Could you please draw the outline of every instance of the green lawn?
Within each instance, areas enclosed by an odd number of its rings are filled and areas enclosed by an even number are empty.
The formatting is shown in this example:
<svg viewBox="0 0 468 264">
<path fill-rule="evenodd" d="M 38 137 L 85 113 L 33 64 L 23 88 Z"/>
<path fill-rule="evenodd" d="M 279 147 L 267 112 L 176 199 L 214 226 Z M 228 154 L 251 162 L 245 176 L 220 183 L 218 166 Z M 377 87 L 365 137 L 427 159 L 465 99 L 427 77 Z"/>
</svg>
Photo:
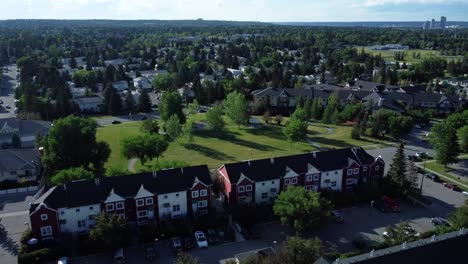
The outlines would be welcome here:
<svg viewBox="0 0 468 264">
<path fill-rule="evenodd" d="M 227 126 L 227 133 L 219 136 L 206 129 L 194 132 L 194 142 L 187 146 L 177 142 L 171 142 L 168 149 L 163 156 L 164 160 L 180 160 L 192 165 L 207 164 L 210 169 L 216 169 L 224 163 L 246 160 L 288 155 L 309 152 L 317 149 L 310 143 L 306 141 L 290 144 L 286 139 L 282 132 L 283 125 L 270 124 L 258 129 L 243 126 L 239 127 L 231 123 L 226 118 Z M 309 127 L 308 137 L 311 142 L 321 147 L 332 148 L 339 148 L 352 146 L 381 145 L 381 141 L 365 137 L 361 140 L 355 140 L 350 137 L 352 126 L 338 125 L 327 125 L 313 122 Z M 112 150 L 112 154 L 106 166 L 108 168 L 116 168 L 122 170 L 126 170 L 128 166 L 128 160 L 123 157 L 120 152 L 120 141 L 125 137 L 141 134 L 140 128 L 141 122 L 132 122 L 98 128 L 97 138 L 108 142 Z M 136 170 L 148 169 L 156 160 L 145 163 L 145 169 L 138 160 L 135 166 Z M 204 113 L 189 117 L 196 122 L 206 122 Z"/>
<path fill-rule="evenodd" d="M 428 161 L 430 162 L 426 162 L 426 168 L 434 171 L 458 182 L 468 185 L 468 183 L 458 179 L 457 177 L 445 171 L 446 169 L 443 165 L 435 161 Z M 461 189 L 468 191 L 468 188 L 466 188 L 461 185 L 457 184 L 457 186 Z"/>
<path fill-rule="evenodd" d="M 416 49 L 409 49 L 411 50 L 404 51 L 405 60 L 406 62 L 411 64 L 412 63 L 418 62 L 422 59 L 426 57 L 429 57 L 434 56 L 442 58 L 448 61 L 457 60 L 462 60 L 463 56 L 449 56 L 441 55 L 439 51 L 426 50 Z M 382 50 L 384 51 L 376 50 L 371 50 L 367 47 L 364 47 L 365 52 L 373 55 L 377 55 L 380 54 L 385 61 L 395 61 L 394 57 L 396 52 L 399 52 L 395 50 Z M 422 56 L 421 57 L 420 59 L 413 58 L 413 53 L 418 53 Z M 355 47 L 360 51 L 363 47 Z"/>
</svg>

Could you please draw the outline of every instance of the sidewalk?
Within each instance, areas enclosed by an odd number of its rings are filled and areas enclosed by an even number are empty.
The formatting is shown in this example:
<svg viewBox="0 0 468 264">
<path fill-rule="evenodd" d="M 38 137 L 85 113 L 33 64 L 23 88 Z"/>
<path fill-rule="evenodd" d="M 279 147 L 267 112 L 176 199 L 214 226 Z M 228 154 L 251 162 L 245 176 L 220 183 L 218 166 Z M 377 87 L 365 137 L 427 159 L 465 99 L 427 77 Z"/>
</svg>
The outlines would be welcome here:
<svg viewBox="0 0 468 264">
<path fill-rule="evenodd" d="M 468 185 L 465 184 L 460 182 L 460 181 L 455 180 L 437 172 L 427 168 L 426 166 L 425 170 L 434 174 L 440 177 L 440 178 L 452 183 L 457 184 L 455 185 L 463 186 L 463 188 L 468 189 Z M 420 168 L 424 168 L 423 165 L 419 164 L 416 164 L 416 166 Z"/>
</svg>

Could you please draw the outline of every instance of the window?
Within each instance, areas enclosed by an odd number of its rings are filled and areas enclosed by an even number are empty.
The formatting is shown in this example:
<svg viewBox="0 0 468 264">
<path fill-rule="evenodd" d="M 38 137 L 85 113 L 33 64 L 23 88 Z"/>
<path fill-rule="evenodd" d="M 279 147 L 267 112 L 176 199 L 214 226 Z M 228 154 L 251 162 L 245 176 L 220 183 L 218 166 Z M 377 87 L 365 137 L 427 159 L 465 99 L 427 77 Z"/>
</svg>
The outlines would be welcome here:
<svg viewBox="0 0 468 264">
<path fill-rule="evenodd" d="M 272 181 L 271 184 L 275 184 L 275 181 Z"/>
<path fill-rule="evenodd" d="M 200 210 L 199 213 L 199 215 L 207 215 L 208 214 L 208 210 Z"/>
<path fill-rule="evenodd" d="M 313 186 L 306 186 L 305 189 L 307 191 L 312 191 L 313 190 Z"/>
<path fill-rule="evenodd" d="M 196 198 L 199 197 L 199 191 L 198 190 L 196 191 L 192 191 L 192 198 Z"/>
<path fill-rule="evenodd" d="M 143 211 L 138 211 L 137 214 L 138 218 L 147 217 L 147 211 L 145 210 Z"/>
<path fill-rule="evenodd" d="M 268 194 L 266 193 L 262 193 L 261 196 L 262 199 L 264 199 L 268 198 Z"/>
<path fill-rule="evenodd" d="M 124 207 L 124 203 L 123 202 L 119 202 L 117 203 L 116 204 L 116 209 L 123 209 Z"/>
<path fill-rule="evenodd" d="M 60 214 L 63 215 L 66 213 L 63 211 L 61 211 Z"/>
<path fill-rule="evenodd" d="M 263 181 L 262 186 L 265 186 L 265 183 Z"/>
<path fill-rule="evenodd" d="M 347 179 L 346 182 L 347 186 L 348 185 L 354 184 L 354 179 Z"/>
<path fill-rule="evenodd" d="M 207 196 L 208 191 L 205 189 L 201 190 L 200 191 L 200 196 L 202 197 Z"/>
<path fill-rule="evenodd" d="M 78 208 L 77 207 L 76 212 L 80 212 L 80 209 Z"/>
<path fill-rule="evenodd" d="M 203 201 L 198 201 L 198 207 L 207 207 L 208 206 L 208 202 L 205 200 L 201 200 Z"/>
<path fill-rule="evenodd" d="M 358 174 L 359 172 L 359 168 L 355 168 L 354 170 L 354 174 Z"/>
<path fill-rule="evenodd" d="M 376 172 L 377 171 L 381 168 L 380 167 L 378 164 L 375 168 Z"/>
<path fill-rule="evenodd" d="M 177 192 L 176 197 L 179 197 L 179 193 L 178 194 Z"/>
<path fill-rule="evenodd" d="M 339 174 L 338 173 L 338 171 L 335 171 L 335 175 Z"/>
<path fill-rule="evenodd" d="M 12 171 L 11 170 L 10 175 L 16 175 L 18 173 L 16 171 Z"/>
<path fill-rule="evenodd" d="M 59 222 L 59 224 L 63 225 L 66 224 L 66 219 L 60 219 Z"/>
<path fill-rule="evenodd" d="M 137 202 L 137 206 L 143 206 L 144 204 L 144 200 L 142 199 L 137 199 L 136 202 Z"/>
<path fill-rule="evenodd" d="M 94 210 L 94 208 L 93 207 L 89 207 L 89 210 Z"/>
<path fill-rule="evenodd" d="M 173 211 L 175 212 L 180 211 L 180 205 L 173 205 Z"/>
<path fill-rule="evenodd" d="M 246 191 L 252 191 L 252 185 L 247 185 L 246 187 Z"/>
<path fill-rule="evenodd" d="M 348 169 L 347 171 L 347 175 L 352 175 L 353 171 L 352 169 Z"/>
<path fill-rule="evenodd" d="M 291 180 L 291 184 L 296 184 L 297 182 L 297 178 L 292 178 Z"/>
<path fill-rule="evenodd" d="M 313 176 L 314 180 L 315 181 L 319 180 L 320 177 L 319 174 L 317 174 Z"/>
<path fill-rule="evenodd" d="M 44 221 L 48 220 L 48 215 L 46 214 L 41 214 L 41 220 Z"/>
<path fill-rule="evenodd" d="M 164 199 L 167 199 L 169 197 L 166 195 L 165 194 Z"/>
<path fill-rule="evenodd" d="M 308 182 L 312 181 L 313 178 L 312 175 L 308 175 L 306 178 L 307 183 Z"/>
<path fill-rule="evenodd" d="M 363 171 L 367 171 L 367 166 L 364 166 L 363 169 Z"/>
<path fill-rule="evenodd" d="M 331 185 L 332 187 L 336 187 L 336 181 L 332 181 Z"/>
<path fill-rule="evenodd" d="M 270 192 L 276 193 L 277 189 L 276 188 L 272 188 L 271 187 Z"/>
<path fill-rule="evenodd" d="M 86 221 L 84 220 L 79 220 L 78 219 L 77 224 L 79 228 L 82 227 L 86 227 Z"/>
<path fill-rule="evenodd" d="M 149 197 L 145 199 L 146 206 L 147 205 L 152 205 L 153 203 L 153 198 L 151 197 Z"/>
<path fill-rule="evenodd" d="M 51 236 L 52 234 L 52 230 L 51 226 L 45 226 L 40 228 L 41 232 L 41 234 L 44 238 L 46 236 Z"/>
<path fill-rule="evenodd" d="M 245 191 L 244 188 L 244 186 L 239 186 L 238 188 L 238 192 L 241 193 Z"/>
<path fill-rule="evenodd" d="M 288 185 L 290 183 L 290 179 L 285 179 L 284 182 L 285 185 Z"/>
<path fill-rule="evenodd" d="M 109 211 L 113 211 L 114 209 L 114 204 L 108 204 L 106 205 L 106 209 L 109 213 Z"/>
<path fill-rule="evenodd" d="M 326 172 L 326 176 L 330 175 L 329 174 L 329 172 Z"/>
</svg>

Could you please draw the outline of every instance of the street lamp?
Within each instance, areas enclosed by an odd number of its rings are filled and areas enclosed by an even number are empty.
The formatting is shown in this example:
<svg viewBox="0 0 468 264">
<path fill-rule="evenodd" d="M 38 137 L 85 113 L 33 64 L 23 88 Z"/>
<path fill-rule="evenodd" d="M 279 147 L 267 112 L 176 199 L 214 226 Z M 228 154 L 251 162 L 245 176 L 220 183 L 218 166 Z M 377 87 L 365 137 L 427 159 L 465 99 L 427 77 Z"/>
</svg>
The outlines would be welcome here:
<svg viewBox="0 0 468 264">
<path fill-rule="evenodd" d="M 425 176 L 426 164 L 427 158 L 429 153 L 427 152 L 426 151 L 424 158 L 423 173 L 420 186 L 419 196 L 421 199 L 422 193 L 423 184 Z"/>
</svg>

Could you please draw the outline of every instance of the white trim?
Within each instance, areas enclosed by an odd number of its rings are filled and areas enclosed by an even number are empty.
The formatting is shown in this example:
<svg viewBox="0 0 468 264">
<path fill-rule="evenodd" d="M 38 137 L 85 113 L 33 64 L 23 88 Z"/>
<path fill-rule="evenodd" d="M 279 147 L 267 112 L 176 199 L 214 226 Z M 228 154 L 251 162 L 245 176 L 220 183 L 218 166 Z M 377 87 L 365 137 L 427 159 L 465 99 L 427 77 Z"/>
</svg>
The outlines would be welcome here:
<svg viewBox="0 0 468 264">
<path fill-rule="evenodd" d="M 119 210 L 124 209 L 124 203 L 122 202 L 117 202 L 115 206 L 116 210 Z"/>
<path fill-rule="evenodd" d="M 347 175 L 352 175 L 353 173 L 353 169 L 348 169 L 347 171 Z"/>
<path fill-rule="evenodd" d="M 141 218 L 146 217 L 148 216 L 148 212 L 147 210 L 143 210 L 141 211 L 137 211 L 137 218 Z"/>
<path fill-rule="evenodd" d="M 208 190 L 207 189 L 203 189 L 201 190 L 200 191 L 200 197 L 204 197 L 208 195 Z"/>
<path fill-rule="evenodd" d="M 198 201 L 198 206 L 199 208 L 203 208 L 208 206 L 208 204 L 207 200 L 200 200 L 202 201 Z"/>
<path fill-rule="evenodd" d="M 198 183 L 199 185 L 199 183 L 206 187 L 207 187 L 209 186 L 203 183 L 203 182 L 198 179 L 198 177 L 195 177 L 194 182 L 192 186 L 192 190 Z"/>
<path fill-rule="evenodd" d="M 144 206 L 145 204 L 145 203 L 144 199 L 137 199 L 136 202 L 136 206 Z"/>
<path fill-rule="evenodd" d="M 126 200 L 124 198 L 118 195 L 114 192 L 114 188 L 113 190 L 112 188 L 108 196 L 104 202 L 105 203 L 110 203 L 115 202 L 122 201 Z"/>
<path fill-rule="evenodd" d="M 41 234 L 42 237 L 51 236 L 53 233 L 52 227 L 50 225 L 48 226 L 44 226 L 40 228 Z"/>
<path fill-rule="evenodd" d="M 245 187 L 243 186 L 238 186 L 237 188 L 237 192 L 240 193 L 246 192 L 245 191 Z"/>
<path fill-rule="evenodd" d="M 366 172 L 367 170 L 367 166 L 363 166 L 363 171 Z"/>
<path fill-rule="evenodd" d="M 346 181 L 346 185 L 351 185 L 355 183 L 354 179 L 347 179 Z"/>
<path fill-rule="evenodd" d="M 315 174 L 314 176 L 313 174 L 313 179 L 314 181 L 318 181 L 320 178 L 320 174 Z"/>
<path fill-rule="evenodd" d="M 46 214 L 41 214 L 40 217 L 42 221 L 44 221 L 48 220 L 48 215 Z"/>
<path fill-rule="evenodd" d="M 313 175 L 307 175 L 306 177 L 306 181 L 309 182 L 313 181 Z"/>
<path fill-rule="evenodd" d="M 253 189 L 252 184 L 248 184 L 250 185 L 246 185 L 245 191 L 248 192 L 252 191 Z"/>
<path fill-rule="evenodd" d="M 284 182 L 285 185 L 289 185 L 290 181 L 290 179 L 285 179 Z"/>
<path fill-rule="evenodd" d="M 199 191 L 197 190 L 191 192 L 191 197 L 194 198 L 198 198 L 199 196 Z"/>
<path fill-rule="evenodd" d="M 353 173 L 355 174 L 359 174 L 359 168 L 354 168 Z"/>
<path fill-rule="evenodd" d="M 153 198 L 154 197 L 148 197 L 146 198 L 145 199 L 145 204 L 148 205 L 153 205 L 153 201 L 154 203 Z"/>
<path fill-rule="evenodd" d="M 151 197 L 153 196 L 153 193 L 150 192 L 144 188 L 143 184 L 142 184 L 139 189 L 135 197 L 134 198 L 134 199 L 138 199 L 142 198 Z"/>
<path fill-rule="evenodd" d="M 114 204 L 112 203 L 108 204 L 106 204 L 106 211 L 109 212 L 114 211 L 115 207 L 114 209 Z"/>
</svg>

